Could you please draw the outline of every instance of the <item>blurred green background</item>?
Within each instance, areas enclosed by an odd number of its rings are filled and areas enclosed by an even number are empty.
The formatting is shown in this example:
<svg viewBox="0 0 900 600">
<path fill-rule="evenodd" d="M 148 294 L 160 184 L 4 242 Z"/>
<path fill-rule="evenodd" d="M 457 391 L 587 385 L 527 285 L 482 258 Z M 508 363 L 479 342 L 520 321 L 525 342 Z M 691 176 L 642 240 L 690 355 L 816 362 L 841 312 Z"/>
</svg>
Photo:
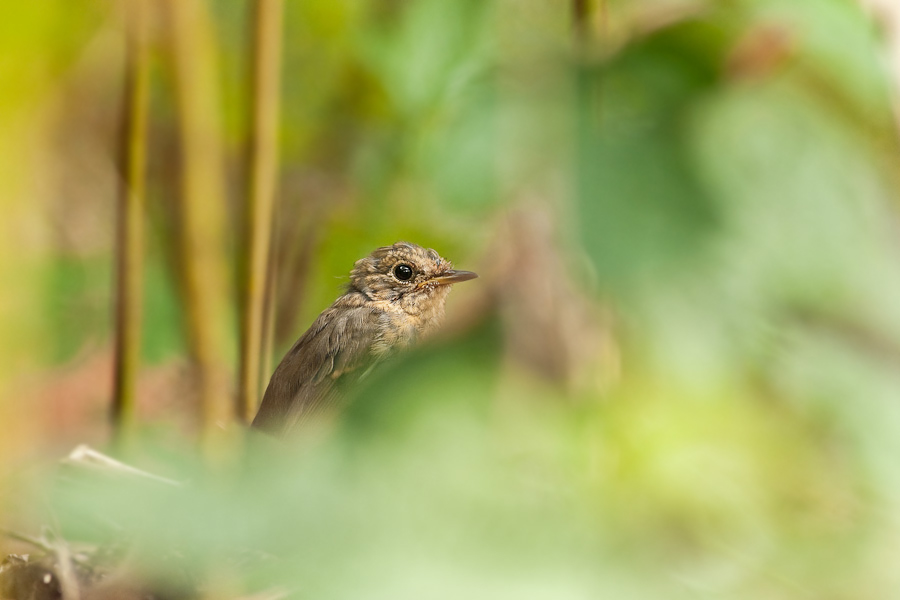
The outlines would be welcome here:
<svg viewBox="0 0 900 600">
<path fill-rule="evenodd" d="M 130 546 L 129 572 L 187 589 L 200 576 L 207 597 L 233 597 L 276 588 L 296 598 L 818 598 L 895 598 L 900 592 L 900 280 L 898 104 L 900 7 L 847 0 L 617 0 L 567 3 L 544 0 L 312 0 L 285 3 L 276 250 L 275 360 L 341 291 L 353 262 L 376 247 L 403 239 L 427 246 L 482 277 L 453 291 L 443 338 L 388 365 L 365 385 L 332 429 L 284 447 L 246 438 L 245 455 L 209 471 L 195 450 L 195 417 L 174 237 L 180 178 L 178 108 L 165 1 L 152 24 L 147 260 L 142 364 L 138 384 L 139 440 L 128 460 L 189 485 L 171 489 L 116 481 L 58 485 L 49 463 L 77 443 L 108 445 L 117 148 L 123 69 L 122 1 L 49 1 L 0 4 L 0 281 L 0 525 L 25 531 L 49 525 L 68 540 Z M 222 140 L 225 231 L 217 254 L 226 274 L 235 271 L 246 150 L 249 2 L 199 2 L 211 21 L 216 92 L 208 97 Z M 218 323 L 231 360 L 238 328 L 224 316 Z M 234 311 L 236 288 L 230 275 L 220 302 Z"/>
</svg>

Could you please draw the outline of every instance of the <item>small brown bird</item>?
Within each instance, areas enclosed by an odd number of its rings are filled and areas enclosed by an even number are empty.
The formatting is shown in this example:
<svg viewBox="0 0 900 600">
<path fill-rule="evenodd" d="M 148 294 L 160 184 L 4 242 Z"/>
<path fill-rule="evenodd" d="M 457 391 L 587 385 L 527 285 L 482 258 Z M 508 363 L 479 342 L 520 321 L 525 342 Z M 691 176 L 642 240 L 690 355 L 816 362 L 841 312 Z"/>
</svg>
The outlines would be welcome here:
<svg viewBox="0 0 900 600">
<path fill-rule="evenodd" d="M 275 435 L 284 436 L 309 416 L 333 404 L 339 396 L 338 384 L 357 379 L 368 365 L 394 351 L 408 346 L 418 338 L 431 332 L 439 326 L 444 315 L 444 304 L 452 284 L 478 277 L 474 272 L 454 270 L 451 263 L 439 256 L 436 251 L 405 242 L 398 242 L 393 245 L 382 247 L 355 263 L 347 291 L 322 313 L 286 354 L 272 376 L 252 425 Z"/>
</svg>

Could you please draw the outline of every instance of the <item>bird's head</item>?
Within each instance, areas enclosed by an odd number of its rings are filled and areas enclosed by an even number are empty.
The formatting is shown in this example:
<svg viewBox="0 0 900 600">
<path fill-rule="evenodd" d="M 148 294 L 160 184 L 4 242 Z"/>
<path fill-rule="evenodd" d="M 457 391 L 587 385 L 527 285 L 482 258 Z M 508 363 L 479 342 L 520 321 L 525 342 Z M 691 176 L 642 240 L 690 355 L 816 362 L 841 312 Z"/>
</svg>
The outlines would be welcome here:
<svg viewBox="0 0 900 600">
<path fill-rule="evenodd" d="M 442 302 L 451 284 L 475 278 L 477 274 L 467 271 L 454 270 L 451 262 L 444 259 L 435 251 L 407 242 L 398 242 L 392 245 L 378 248 L 368 256 L 357 261 L 350 276 L 350 289 L 360 292 L 372 300 L 401 302 L 413 309 L 421 304 L 436 301 Z"/>
</svg>

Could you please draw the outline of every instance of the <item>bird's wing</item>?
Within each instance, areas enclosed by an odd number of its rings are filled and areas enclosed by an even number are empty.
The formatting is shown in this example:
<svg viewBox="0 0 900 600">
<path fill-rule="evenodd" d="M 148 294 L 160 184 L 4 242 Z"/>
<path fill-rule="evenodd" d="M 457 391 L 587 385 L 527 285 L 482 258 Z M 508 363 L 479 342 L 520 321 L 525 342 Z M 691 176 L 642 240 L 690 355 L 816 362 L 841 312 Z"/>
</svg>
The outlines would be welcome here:
<svg viewBox="0 0 900 600">
<path fill-rule="evenodd" d="M 366 307 L 341 307 L 333 306 L 322 313 L 286 354 L 272 376 L 252 425 L 276 435 L 284 435 L 300 422 L 312 415 L 326 409 L 336 401 L 338 394 L 335 383 L 349 379 L 347 375 L 367 364 L 374 358 L 371 349 L 378 332 L 379 311 Z"/>
</svg>

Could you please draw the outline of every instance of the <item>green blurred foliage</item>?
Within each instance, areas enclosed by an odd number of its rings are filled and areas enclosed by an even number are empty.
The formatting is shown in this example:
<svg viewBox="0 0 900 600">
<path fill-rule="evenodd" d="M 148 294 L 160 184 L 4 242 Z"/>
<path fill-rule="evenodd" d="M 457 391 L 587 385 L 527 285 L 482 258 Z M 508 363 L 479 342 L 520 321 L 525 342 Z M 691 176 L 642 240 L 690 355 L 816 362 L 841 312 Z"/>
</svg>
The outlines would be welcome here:
<svg viewBox="0 0 900 600">
<path fill-rule="evenodd" d="M 110 301 L 109 275 L 111 268 L 109 260 L 105 257 L 93 261 L 64 257 L 52 263 L 52 272 L 45 277 L 47 288 L 43 298 L 47 305 L 41 308 L 54 322 L 48 325 L 58 334 L 51 340 L 55 346 L 48 349 L 52 361 L 59 362 L 70 360 L 80 350 L 85 340 L 92 340 L 96 343 L 108 336 L 110 329 L 109 319 Z M 76 320 L 71 315 L 79 315 Z"/>
<path fill-rule="evenodd" d="M 149 424 L 130 459 L 186 483 L 176 488 L 68 476 L 43 489 L 52 503 L 52 520 L 25 494 L 11 502 L 37 520 L 51 520 L 72 540 L 131 542 L 140 569 L 165 580 L 222 579 L 238 593 L 283 587 L 299 598 L 893 598 L 900 586 L 895 563 L 900 475 L 894 450 L 900 450 L 900 273 L 897 264 L 897 128 L 876 25 L 854 3 L 843 0 L 698 2 L 682 15 L 665 2 L 609 2 L 598 47 L 575 48 L 564 4 L 544 2 L 322 1 L 286 4 L 280 231 L 282 303 L 297 318 L 280 332 L 286 345 L 338 294 L 354 261 L 378 245 L 404 238 L 436 248 L 463 268 L 481 270 L 485 296 L 470 331 L 399 358 L 371 375 L 333 426 L 283 446 L 248 434 L 246 457 L 212 470 L 164 423 Z M 535 278 L 551 287 L 571 281 L 596 312 L 612 311 L 621 369 L 604 388 L 543 379 L 511 358 L 509 329 L 535 325 L 504 319 L 503 288 L 531 267 L 498 259 L 494 243 L 505 239 L 507 211 L 532 211 L 537 204 L 549 214 L 568 268 Z M 62 361 L 107 332 L 109 248 L 88 255 L 47 254 L 47 283 L 34 304 L 47 313 L 43 355 Z M 145 355 L 151 363 L 183 354 L 165 212 L 159 211 L 148 273 Z M 216 2 L 230 165 L 241 157 L 246 99 L 246 14 L 238 3 Z M 174 118 L 162 100 L 155 105 L 152 195 L 164 206 L 175 175 L 167 168 Z M 87 26 L 79 22 L 49 52 L 62 57 Z M 35 33 L 54 28 L 59 14 L 35 24 Z M 549 251 L 532 239 L 539 257 Z"/>
<path fill-rule="evenodd" d="M 674 26 L 630 45 L 613 60 L 578 74 L 579 118 L 579 196 L 582 200 L 579 221 L 586 248 L 594 258 L 603 287 L 620 289 L 631 279 L 650 284 L 683 265 L 680 261 L 704 252 L 704 243 L 717 222 L 717 209 L 686 149 L 690 114 L 705 95 L 715 88 L 725 48 L 722 33 L 712 23 L 690 22 Z"/>
</svg>

